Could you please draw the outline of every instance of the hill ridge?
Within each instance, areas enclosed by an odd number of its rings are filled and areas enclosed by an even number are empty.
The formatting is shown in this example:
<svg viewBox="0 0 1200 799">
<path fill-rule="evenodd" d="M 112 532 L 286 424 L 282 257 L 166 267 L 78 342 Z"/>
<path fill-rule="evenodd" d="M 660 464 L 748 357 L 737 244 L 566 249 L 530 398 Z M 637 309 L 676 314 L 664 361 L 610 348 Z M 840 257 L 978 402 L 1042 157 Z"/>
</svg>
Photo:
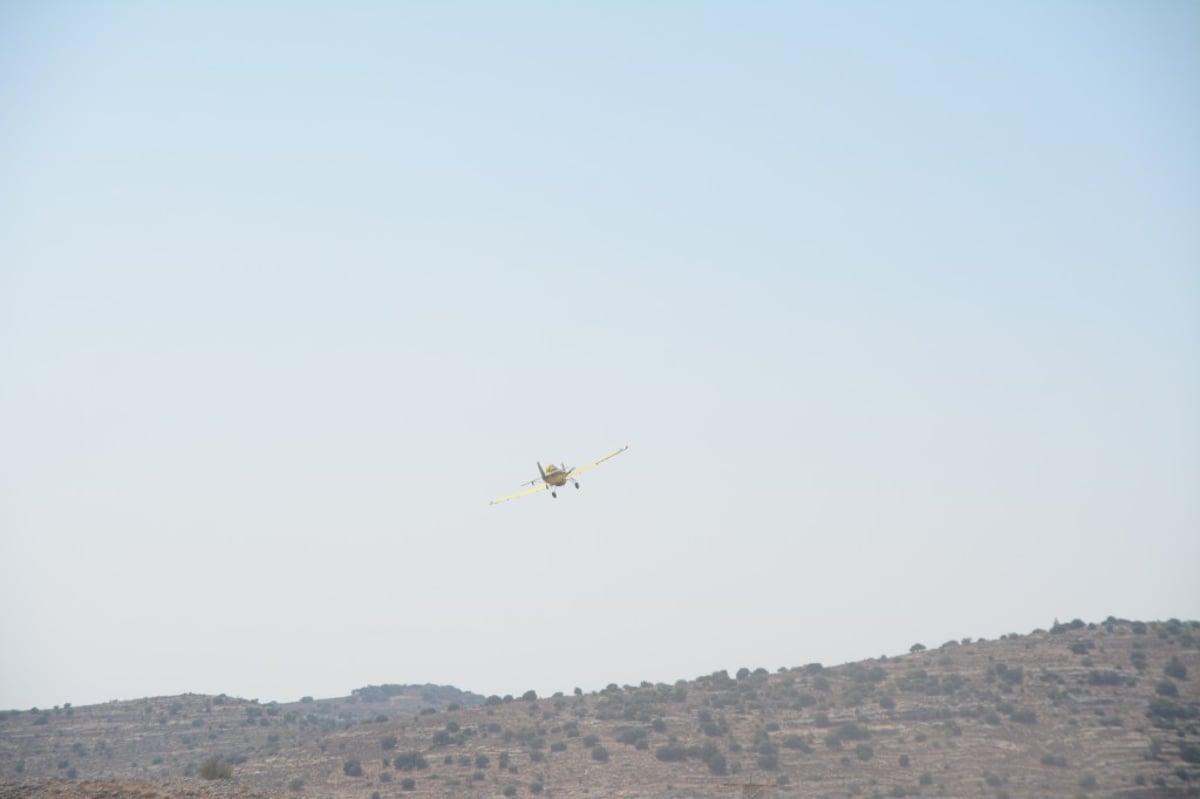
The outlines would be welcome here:
<svg viewBox="0 0 1200 799">
<path fill-rule="evenodd" d="M 1101 623 L 1072 622 L 990 641 L 962 639 L 931 648 L 915 643 L 910 652 L 827 667 L 816 663 L 791 668 L 722 670 L 671 684 L 615 685 L 587 694 L 485 698 L 449 686 L 437 703 L 423 703 L 411 686 L 368 686 L 349 697 L 280 704 L 189 694 L 48 711 L 0 713 L 0 780 L 12 796 L 185 795 L 325 797 L 488 796 L 625 796 L 711 797 L 736 795 L 741 785 L 769 796 L 982 796 L 1143 797 L 1200 795 L 1200 621 L 1138 622 L 1110 617 Z M 233 779 L 204 781 L 196 771 L 209 758 L 232 766 Z"/>
</svg>

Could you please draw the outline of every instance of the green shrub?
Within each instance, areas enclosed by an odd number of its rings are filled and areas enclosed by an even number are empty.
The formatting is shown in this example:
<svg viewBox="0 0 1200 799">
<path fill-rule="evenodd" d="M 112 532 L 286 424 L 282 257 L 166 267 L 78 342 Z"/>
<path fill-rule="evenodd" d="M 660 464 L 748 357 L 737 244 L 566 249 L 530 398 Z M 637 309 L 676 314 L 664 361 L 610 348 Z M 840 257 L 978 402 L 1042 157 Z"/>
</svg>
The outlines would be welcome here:
<svg viewBox="0 0 1200 799">
<path fill-rule="evenodd" d="M 1000 675 L 1005 684 L 1012 685 L 1022 684 L 1023 680 L 1023 667 L 1017 666 L 1018 667 L 1006 668 Z"/>
<path fill-rule="evenodd" d="M 668 762 L 682 761 L 686 759 L 687 755 L 687 748 L 679 744 L 669 744 L 659 747 L 656 751 L 656 758 L 661 761 Z"/>
<path fill-rule="evenodd" d="M 636 728 L 625 728 L 618 731 L 617 738 L 618 742 L 633 746 L 637 746 L 647 740 L 647 730 Z"/>
<path fill-rule="evenodd" d="M 837 733 L 839 738 L 843 740 L 864 740 L 870 737 L 869 730 L 864 726 L 852 722 L 844 724 L 839 728 Z"/>
<path fill-rule="evenodd" d="M 1178 680 L 1183 680 L 1187 679 L 1187 669 L 1184 663 L 1176 656 L 1172 658 L 1170 662 L 1163 668 L 1166 675 Z"/>
<path fill-rule="evenodd" d="M 1037 723 L 1037 717 L 1035 711 L 1028 709 L 1020 709 L 1013 712 L 1010 717 L 1014 721 L 1019 723 L 1031 725 Z"/>
<path fill-rule="evenodd" d="M 230 779 L 233 775 L 233 766 L 215 757 L 211 757 L 203 762 L 196 773 L 203 779 L 209 780 L 222 779 Z"/>
<path fill-rule="evenodd" d="M 811 751 L 811 748 L 806 737 L 796 734 L 788 734 L 781 740 L 781 745 L 786 748 L 798 750 L 805 752 Z"/>
<path fill-rule="evenodd" d="M 1175 719 L 1188 719 L 1195 716 L 1196 712 L 1189 707 L 1181 705 L 1164 698 L 1156 698 L 1150 702 L 1147 713 L 1157 724 L 1166 725 Z"/>
<path fill-rule="evenodd" d="M 1097 686 L 1113 686 L 1120 685 L 1122 681 L 1121 675 L 1114 671 L 1102 671 L 1094 670 L 1089 672 L 1088 681 L 1090 685 Z"/>
<path fill-rule="evenodd" d="M 414 751 L 410 751 L 395 756 L 393 759 L 393 765 L 396 770 L 408 772 L 417 769 L 424 769 L 428 767 L 428 762 L 421 753 Z"/>
<path fill-rule="evenodd" d="M 345 761 L 343 765 L 343 770 L 346 775 L 353 777 L 359 777 L 363 776 L 363 768 L 360 760 L 353 758 Z"/>
<path fill-rule="evenodd" d="M 609 753 L 607 749 L 601 745 L 597 744 L 592 748 L 592 759 L 601 762 L 607 762 L 609 759 Z"/>
</svg>

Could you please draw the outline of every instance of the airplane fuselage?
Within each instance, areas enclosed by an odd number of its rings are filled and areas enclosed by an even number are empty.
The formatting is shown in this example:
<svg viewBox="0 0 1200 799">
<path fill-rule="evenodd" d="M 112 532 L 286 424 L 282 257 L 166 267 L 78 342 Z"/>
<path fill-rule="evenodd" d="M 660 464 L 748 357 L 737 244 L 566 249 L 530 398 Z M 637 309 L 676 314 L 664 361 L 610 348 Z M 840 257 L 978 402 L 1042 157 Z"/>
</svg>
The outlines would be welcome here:
<svg viewBox="0 0 1200 799">
<path fill-rule="evenodd" d="M 568 474 L 557 467 L 551 466 L 546 469 L 543 479 L 546 484 L 556 487 L 561 487 L 565 485 L 569 479 Z"/>
</svg>

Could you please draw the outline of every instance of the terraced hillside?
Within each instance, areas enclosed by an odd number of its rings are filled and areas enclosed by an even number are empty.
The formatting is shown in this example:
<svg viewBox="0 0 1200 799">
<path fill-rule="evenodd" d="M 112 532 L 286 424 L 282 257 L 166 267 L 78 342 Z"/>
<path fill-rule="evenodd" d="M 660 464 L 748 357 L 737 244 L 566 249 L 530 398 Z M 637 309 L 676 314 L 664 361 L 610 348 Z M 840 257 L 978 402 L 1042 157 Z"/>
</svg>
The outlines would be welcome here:
<svg viewBox="0 0 1200 799">
<path fill-rule="evenodd" d="M 443 708 L 396 702 L 363 710 L 367 703 L 343 700 L 325 705 L 330 713 L 305 713 L 303 704 L 282 706 L 196 696 L 12 714 L 0 721 L 0 797 L 142 797 L 148 799 L 275 796 L 370 799 L 413 797 L 792 797 L 1162 797 L 1200 794 L 1200 622 L 1142 622 L 1110 619 L 1097 625 L 1078 622 L 990 641 L 955 641 L 895 656 L 833 667 L 811 664 L 772 671 L 749 667 L 670 684 L 613 685 L 595 694 L 490 698 L 479 707 L 447 703 Z"/>
</svg>

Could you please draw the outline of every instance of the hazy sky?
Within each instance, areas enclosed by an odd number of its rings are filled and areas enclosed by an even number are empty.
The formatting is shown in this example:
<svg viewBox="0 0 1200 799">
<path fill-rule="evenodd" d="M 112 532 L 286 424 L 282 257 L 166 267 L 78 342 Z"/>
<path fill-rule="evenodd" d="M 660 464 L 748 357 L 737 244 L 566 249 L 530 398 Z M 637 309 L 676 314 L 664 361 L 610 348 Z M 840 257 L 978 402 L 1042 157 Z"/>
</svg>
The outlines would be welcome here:
<svg viewBox="0 0 1200 799">
<path fill-rule="evenodd" d="M 0 1 L 0 708 L 80 704 L 193 691 L 281 701 L 342 694 L 369 683 L 447 683 L 488 695 L 672 681 L 728 669 L 839 663 L 957 639 L 1028 631 L 1061 620 L 1200 618 L 1200 6 L 1193 2 L 120 3 Z M 583 488 L 489 507 L 548 461 L 579 465 L 628 442 L 630 450 L 582 478 Z"/>
</svg>

